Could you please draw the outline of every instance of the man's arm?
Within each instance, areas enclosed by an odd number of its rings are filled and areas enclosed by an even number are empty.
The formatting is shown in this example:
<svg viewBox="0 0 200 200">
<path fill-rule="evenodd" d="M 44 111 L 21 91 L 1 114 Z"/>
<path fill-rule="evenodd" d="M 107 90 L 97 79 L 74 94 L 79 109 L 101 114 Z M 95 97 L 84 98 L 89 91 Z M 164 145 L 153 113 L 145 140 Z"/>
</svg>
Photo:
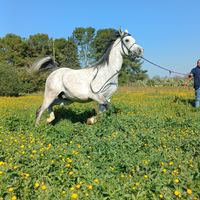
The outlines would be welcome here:
<svg viewBox="0 0 200 200">
<path fill-rule="evenodd" d="M 193 74 L 189 74 L 190 79 L 186 82 L 184 84 L 184 88 L 185 88 L 188 82 L 193 78 Z M 190 75 L 191 75 L 191 76 L 190 77 Z"/>
</svg>

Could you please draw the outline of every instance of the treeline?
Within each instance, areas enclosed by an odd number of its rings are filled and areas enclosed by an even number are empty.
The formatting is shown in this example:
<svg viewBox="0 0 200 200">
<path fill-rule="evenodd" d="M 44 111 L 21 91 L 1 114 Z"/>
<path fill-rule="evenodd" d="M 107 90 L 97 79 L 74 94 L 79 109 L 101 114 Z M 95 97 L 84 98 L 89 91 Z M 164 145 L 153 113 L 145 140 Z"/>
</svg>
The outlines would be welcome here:
<svg viewBox="0 0 200 200">
<path fill-rule="evenodd" d="M 20 92 L 27 92 L 29 93 L 44 90 L 45 80 L 48 76 L 45 74 L 37 75 L 37 76 L 28 74 L 27 69 L 36 61 L 40 58 L 47 55 L 52 57 L 58 67 L 66 67 L 74 69 L 78 69 L 88 67 L 101 58 L 109 42 L 115 34 L 115 30 L 111 28 L 109 29 L 101 29 L 97 31 L 91 27 L 85 28 L 79 27 L 74 30 L 71 36 L 66 39 L 64 38 L 54 39 L 49 37 L 48 34 L 39 33 L 34 35 L 30 35 L 29 38 L 23 38 L 14 34 L 8 34 L 4 37 L 0 39 L 0 90 L 0 95 L 15 95 Z M 147 76 L 147 71 L 141 69 L 142 63 L 140 59 L 135 59 L 133 60 L 125 57 L 119 77 L 119 85 L 129 84 L 138 80 L 144 80 Z M 15 86 L 8 85 L 15 82 L 18 80 Z M 13 88 L 14 92 L 10 92 L 11 88 Z"/>
</svg>

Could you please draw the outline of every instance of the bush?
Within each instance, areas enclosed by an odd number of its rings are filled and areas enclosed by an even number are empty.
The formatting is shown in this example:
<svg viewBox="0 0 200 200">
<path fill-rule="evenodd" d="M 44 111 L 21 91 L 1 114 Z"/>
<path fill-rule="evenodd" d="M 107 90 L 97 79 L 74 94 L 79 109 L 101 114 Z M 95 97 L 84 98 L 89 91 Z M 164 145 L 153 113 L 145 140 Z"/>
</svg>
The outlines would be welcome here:
<svg viewBox="0 0 200 200">
<path fill-rule="evenodd" d="M 43 91 L 45 88 L 45 83 L 48 76 L 51 72 L 47 73 L 36 74 L 32 74 L 28 73 L 26 68 L 19 68 L 18 71 L 21 82 L 20 92 L 26 93 L 30 93 L 39 91 Z"/>
<path fill-rule="evenodd" d="M 18 96 L 20 91 L 20 82 L 21 82 L 18 74 L 15 68 L 9 65 L 0 65 L 0 96 Z"/>
</svg>

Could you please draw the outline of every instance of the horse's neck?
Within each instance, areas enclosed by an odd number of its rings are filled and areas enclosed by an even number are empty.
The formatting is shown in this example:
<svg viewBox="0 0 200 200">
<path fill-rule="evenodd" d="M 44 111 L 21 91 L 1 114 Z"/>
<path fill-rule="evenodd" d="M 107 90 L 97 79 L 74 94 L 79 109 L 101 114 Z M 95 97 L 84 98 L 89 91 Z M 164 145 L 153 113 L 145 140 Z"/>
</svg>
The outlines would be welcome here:
<svg viewBox="0 0 200 200">
<path fill-rule="evenodd" d="M 117 39 L 117 41 L 114 44 L 110 53 L 109 57 L 109 61 L 105 67 L 107 68 L 108 75 L 109 74 L 113 74 L 117 72 L 115 71 L 120 71 L 122 66 L 123 60 L 123 58 L 121 52 L 120 44 Z"/>
</svg>

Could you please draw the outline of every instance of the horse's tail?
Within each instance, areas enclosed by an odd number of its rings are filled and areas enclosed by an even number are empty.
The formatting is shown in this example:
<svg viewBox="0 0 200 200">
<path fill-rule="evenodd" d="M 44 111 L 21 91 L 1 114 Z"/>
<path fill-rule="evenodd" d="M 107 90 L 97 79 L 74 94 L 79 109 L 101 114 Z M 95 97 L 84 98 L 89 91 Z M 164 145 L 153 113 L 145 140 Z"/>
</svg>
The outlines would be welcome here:
<svg viewBox="0 0 200 200">
<path fill-rule="evenodd" d="M 50 56 L 46 56 L 34 62 L 32 66 L 29 68 L 29 72 L 32 73 L 36 73 L 50 71 L 55 71 L 57 68 L 58 70 L 58 68 L 51 57 Z"/>
</svg>

